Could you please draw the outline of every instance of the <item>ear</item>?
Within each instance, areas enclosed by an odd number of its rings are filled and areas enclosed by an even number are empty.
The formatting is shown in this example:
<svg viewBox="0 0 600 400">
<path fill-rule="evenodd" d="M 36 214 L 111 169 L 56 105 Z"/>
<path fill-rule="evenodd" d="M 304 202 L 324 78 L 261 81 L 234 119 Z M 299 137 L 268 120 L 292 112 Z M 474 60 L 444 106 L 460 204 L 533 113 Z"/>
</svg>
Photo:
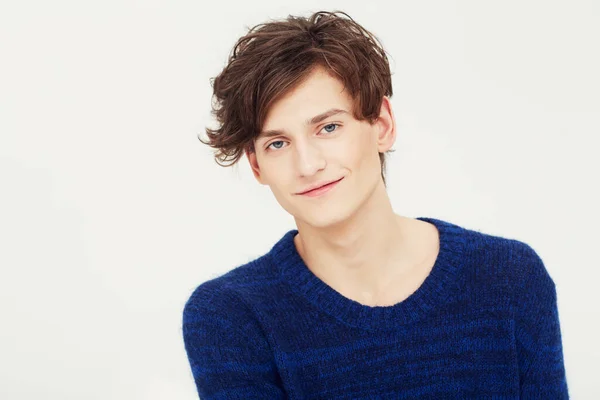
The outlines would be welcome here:
<svg viewBox="0 0 600 400">
<path fill-rule="evenodd" d="M 255 151 L 254 150 L 246 149 L 245 152 L 247 158 L 254 176 L 259 183 L 264 185 L 265 184 L 262 179 L 258 162 Z"/>
<path fill-rule="evenodd" d="M 377 142 L 378 152 L 384 153 L 390 149 L 395 142 L 396 138 L 396 127 L 395 120 L 390 100 L 387 96 L 383 96 L 379 117 L 377 121 L 378 132 Z"/>
</svg>

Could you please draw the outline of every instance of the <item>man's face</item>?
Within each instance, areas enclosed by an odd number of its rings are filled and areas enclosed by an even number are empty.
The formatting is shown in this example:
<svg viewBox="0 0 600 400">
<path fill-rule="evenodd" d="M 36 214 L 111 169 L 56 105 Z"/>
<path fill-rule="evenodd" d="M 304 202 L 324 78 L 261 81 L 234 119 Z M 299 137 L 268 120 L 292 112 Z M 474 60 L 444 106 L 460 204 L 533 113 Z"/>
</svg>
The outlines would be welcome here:
<svg viewBox="0 0 600 400">
<path fill-rule="evenodd" d="M 323 69 L 317 67 L 305 81 L 272 105 L 267 114 L 262 132 L 277 132 L 259 136 L 255 142 L 255 153 L 246 153 L 256 179 L 261 183 L 269 186 L 279 204 L 298 221 L 317 227 L 325 227 L 345 220 L 367 201 L 377 186 L 382 183 L 379 153 L 387 151 L 395 140 L 393 116 L 386 97 L 381 111 L 385 110 L 375 124 L 371 125 L 366 121 L 358 121 L 352 117 L 352 100 L 342 83 L 330 75 Z M 312 185 L 340 180 L 323 194 L 313 196 L 299 194 Z M 333 109 L 342 111 L 309 123 L 311 119 Z"/>
</svg>

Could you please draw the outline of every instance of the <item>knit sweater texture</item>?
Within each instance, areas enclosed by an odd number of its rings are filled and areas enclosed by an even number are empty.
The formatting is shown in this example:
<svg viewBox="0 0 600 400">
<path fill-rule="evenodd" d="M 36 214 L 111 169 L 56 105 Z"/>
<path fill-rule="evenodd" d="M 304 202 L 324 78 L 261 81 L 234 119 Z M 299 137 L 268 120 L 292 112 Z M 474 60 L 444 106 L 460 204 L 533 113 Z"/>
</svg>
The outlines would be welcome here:
<svg viewBox="0 0 600 400">
<path fill-rule="evenodd" d="M 293 240 L 298 230 L 290 230 L 265 254 L 201 284 L 193 290 L 183 309 L 183 340 L 200 400 L 222 399 L 569 399 L 555 285 L 539 255 L 527 244 L 519 240 L 490 235 L 435 218 L 417 217 L 436 226 L 440 241 L 439 251 L 433 267 L 421 285 L 404 300 L 391 306 L 369 306 L 345 297 L 316 276 L 306 265 L 297 250 Z"/>
</svg>

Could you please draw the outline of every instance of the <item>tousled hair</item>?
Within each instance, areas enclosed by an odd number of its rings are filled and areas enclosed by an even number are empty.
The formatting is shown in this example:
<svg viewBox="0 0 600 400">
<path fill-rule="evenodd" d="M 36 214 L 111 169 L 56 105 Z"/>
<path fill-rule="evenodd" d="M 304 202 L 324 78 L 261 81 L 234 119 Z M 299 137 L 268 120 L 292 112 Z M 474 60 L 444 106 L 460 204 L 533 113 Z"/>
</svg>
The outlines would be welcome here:
<svg viewBox="0 0 600 400">
<path fill-rule="evenodd" d="M 198 139 L 203 143 L 215 149 L 214 156 L 217 163 L 222 166 L 233 166 L 246 151 L 254 153 L 254 142 L 262 128 L 270 106 L 299 84 L 318 66 L 323 67 L 327 72 L 341 81 L 353 100 L 353 117 L 358 120 L 366 120 L 372 125 L 378 118 L 383 96 L 392 97 L 391 73 L 386 53 L 377 37 L 362 27 L 347 14 L 341 11 L 319 11 L 306 18 L 289 15 L 285 20 L 275 20 L 257 25 L 249 29 L 248 33 L 237 41 L 225 67 L 217 76 L 211 79 L 213 94 L 212 114 L 219 124 L 217 129 L 205 128 L 209 140 Z M 382 179 L 385 186 L 385 153 L 379 153 Z"/>
</svg>

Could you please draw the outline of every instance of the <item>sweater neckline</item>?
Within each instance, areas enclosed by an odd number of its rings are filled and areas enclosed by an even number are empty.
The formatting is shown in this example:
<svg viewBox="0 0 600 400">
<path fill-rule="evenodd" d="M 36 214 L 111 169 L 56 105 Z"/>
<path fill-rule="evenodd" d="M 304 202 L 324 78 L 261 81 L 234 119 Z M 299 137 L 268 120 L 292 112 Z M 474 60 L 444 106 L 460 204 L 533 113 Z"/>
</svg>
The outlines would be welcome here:
<svg viewBox="0 0 600 400">
<path fill-rule="evenodd" d="M 419 288 L 401 302 L 386 306 L 368 306 L 346 297 L 331 287 L 314 274 L 307 266 L 297 250 L 294 239 L 299 230 L 293 229 L 288 231 L 272 248 L 269 255 L 276 266 L 282 279 L 298 294 L 302 296 L 315 306 L 332 316 L 353 326 L 368 329 L 390 329 L 422 319 L 432 310 L 443 303 L 454 290 L 457 284 L 459 272 L 464 262 L 464 228 L 443 220 L 427 217 L 417 217 L 416 219 L 431 223 L 437 228 L 440 242 L 438 255 L 430 272 Z"/>
</svg>

